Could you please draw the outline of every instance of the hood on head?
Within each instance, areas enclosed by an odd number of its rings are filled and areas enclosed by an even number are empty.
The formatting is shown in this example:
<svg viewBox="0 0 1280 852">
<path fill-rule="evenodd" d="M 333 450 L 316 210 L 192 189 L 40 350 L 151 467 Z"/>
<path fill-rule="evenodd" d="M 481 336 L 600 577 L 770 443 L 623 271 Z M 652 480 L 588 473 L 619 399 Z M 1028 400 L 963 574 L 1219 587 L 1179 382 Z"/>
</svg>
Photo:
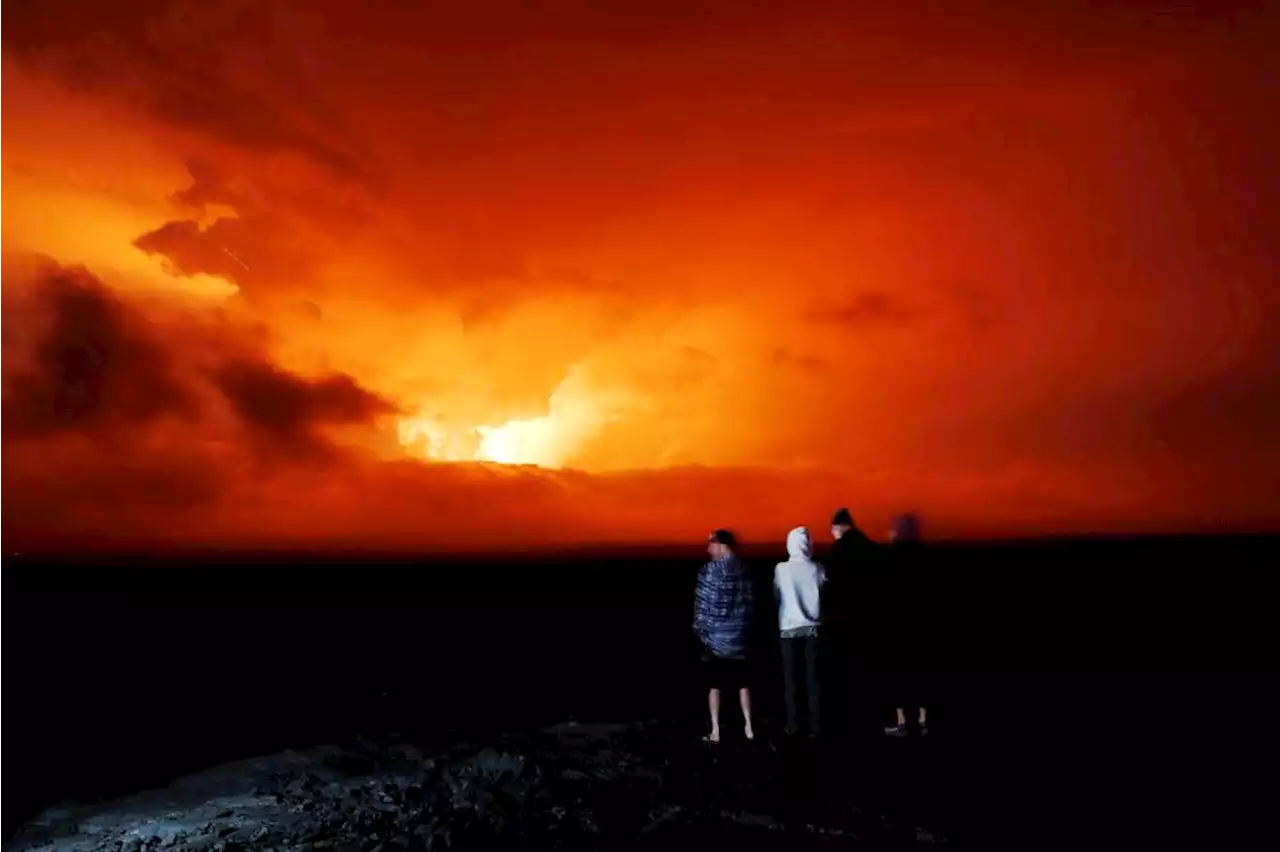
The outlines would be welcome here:
<svg viewBox="0 0 1280 852">
<path fill-rule="evenodd" d="M 810 558 L 812 554 L 812 545 L 810 536 L 806 527 L 802 526 L 792 529 L 787 535 L 787 547 L 788 555 L 792 558 Z"/>
</svg>

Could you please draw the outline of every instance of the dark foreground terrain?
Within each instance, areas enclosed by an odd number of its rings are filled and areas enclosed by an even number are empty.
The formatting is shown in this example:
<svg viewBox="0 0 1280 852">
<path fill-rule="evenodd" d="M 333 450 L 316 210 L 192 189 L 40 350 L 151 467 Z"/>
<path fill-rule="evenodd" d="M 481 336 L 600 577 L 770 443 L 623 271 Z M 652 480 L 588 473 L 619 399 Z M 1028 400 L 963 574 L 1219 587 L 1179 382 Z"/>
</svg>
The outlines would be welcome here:
<svg viewBox="0 0 1280 852">
<path fill-rule="evenodd" d="M 853 803 L 857 793 L 847 784 L 816 784 L 825 756 L 799 746 L 782 754 L 766 746 L 705 748 L 655 721 L 647 724 L 564 724 L 523 735 L 491 738 L 482 743 L 439 737 L 431 742 L 392 738 L 286 753 L 229 764 L 179 780 L 166 789 L 105 804 L 50 809 L 8 843 L 10 849 L 44 849 L 50 852 L 107 852 L 163 849 L 175 852 L 209 852 L 253 848 L 366 850 L 663 848 L 672 843 L 749 840 L 754 848 L 791 849 L 913 845 L 943 842 L 940 834 Z"/>
<path fill-rule="evenodd" d="M 153 846 L 227 850 L 461 848 L 471 839 L 547 848 L 613 848 L 690 836 L 764 844 L 855 846 L 1011 837 L 1038 844 L 1071 838 L 1232 837 L 1267 831 L 1274 808 L 1263 780 L 1274 771 L 1276 687 L 1270 595 L 1276 540 L 1255 538 L 936 548 L 910 603 L 857 609 L 871 629 L 860 639 L 875 655 L 903 644 L 924 650 L 932 730 L 923 743 L 886 740 L 879 732 L 894 704 L 888 681 L 867 660 L 828 658 L 828 741 L 815 750 L 778 745 L 778 673 L 766 605 L 754 685 L 763 741 L 702 747 L 703 695 L 689 635 L 691 587 L 700 552 L 587 554 L 501 563 L 356 557 L 213 556 L 4 560 L 4 832 L 11 846 L 126 852 Z M 763 583 L 776 556 L 763 552 L 752 557 Z M 168 792 L 121 799 L 183 776 Z M 892 594 L 895 586 L 861 586 L 866 597 Z"/>
</svg>

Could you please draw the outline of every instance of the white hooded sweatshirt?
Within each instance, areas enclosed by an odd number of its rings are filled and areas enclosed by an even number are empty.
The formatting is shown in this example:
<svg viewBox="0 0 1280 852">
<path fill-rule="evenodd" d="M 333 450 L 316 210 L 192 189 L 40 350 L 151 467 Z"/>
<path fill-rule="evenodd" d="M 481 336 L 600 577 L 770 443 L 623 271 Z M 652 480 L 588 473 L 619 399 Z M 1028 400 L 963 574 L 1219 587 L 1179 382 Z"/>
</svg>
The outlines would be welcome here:
<svg viewBox="0 0 1280 852">
<path fill-rule="evenodd" d="M 812 546 L 807 528 L 801 526 L 790 531 L 787 538 L 788 561 L 776 564 L 774 583 L 779 606 L 779 626 L 782 633 L 805 628 L 816 628 L 821 622 L 820 598 L 822 585 L 827 581 L 824 567 L 811 558 Z"/>
</svg>

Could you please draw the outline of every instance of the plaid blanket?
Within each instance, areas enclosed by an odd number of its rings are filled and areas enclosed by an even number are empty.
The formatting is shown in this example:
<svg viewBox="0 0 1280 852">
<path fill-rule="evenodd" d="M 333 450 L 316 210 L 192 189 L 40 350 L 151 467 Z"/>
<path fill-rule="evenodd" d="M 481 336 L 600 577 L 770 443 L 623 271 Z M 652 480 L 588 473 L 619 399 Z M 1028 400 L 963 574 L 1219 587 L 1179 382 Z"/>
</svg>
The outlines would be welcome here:
<svg viewBox="0 0 1280 852">
<path fill-rule="evenodd" d="M 699 573 L 696 589 L 693 628 L 700 641 L 715 655 L 722 658 L 738 658 L 744 656 L 754 608 L 753 590 L 746 567 L 734 555 L 723 560 L 711 561 L 703 565 Z"/>
</svg>

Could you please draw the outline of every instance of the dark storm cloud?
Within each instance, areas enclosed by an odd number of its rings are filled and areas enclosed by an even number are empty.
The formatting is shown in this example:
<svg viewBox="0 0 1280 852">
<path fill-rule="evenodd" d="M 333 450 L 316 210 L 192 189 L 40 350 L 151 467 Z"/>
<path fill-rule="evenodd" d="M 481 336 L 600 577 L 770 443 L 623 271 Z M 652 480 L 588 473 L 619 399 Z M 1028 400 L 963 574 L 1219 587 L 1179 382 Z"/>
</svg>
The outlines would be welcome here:
<svg viewBox="0 0 1280 852">
<path fill-rule="evenodd" d="M 146 253 L 162 256 L 168 261 L 168 265 L 175 273 L 186 276 L 205 274 L 223 277 L 231 281 L 242 281 L 253 268 L 224 245 L 228 243 L 239 243 L 234 233 L 237 228 L 237 220 L 223 218 L 218 220 L 205 230 L 197 222 L 189 220 L 171 221 L 156 229 L 141 235 L 133 244 Z M 251 260 L 257 261 L 258 257 L 246 252 Z"/>
<path fill-rule="evenodd" d="M 191 160 L 186 164 L 193 183 L 173 195 L 173 202 L 203 215 L 218 207 L 235 209 L 235 216 L 221 216 L 206 226 L 193 219 L 175 219 L 134 239 L 135 248 L 162 258 L 173 273 L 187 277 L 202 274 L 218 276 L 235 283 L 253 297 L 258 286 L 306 280 L 315 267 L 312 255 L 300 248 L 292 229 L 280 214 L 233 187 L 225 174 L 202 160 Z"/>
<path fill-rule="evenodd" d="M 129 87 L 158 118 L 252 150 L 298 152 L 345 178 L 368 182 L 377 168 L 358 136 L 369 129 L 346 125 L 327 94 L 327 81 L 377 52 L 417 56 L 421 77 L 385 80 L 385 86 L 418 86 L 435 71 L 434 60 L 473 57 L 471 64 L 446 75 L 478 90 L 510 84 L 500 79 L 510 52 L 545 45 L 587 45 L 639 51 L 680 44 L 713 46 L 727 39 L 760 40 L 754 61 L 782 69 L 806 62 L 813 45 L 845 46 L 839 66 L 821 68 L 806 90 L 848 91 L 847 69 L 855 67 L 863 81 L 859 97 L 874 89 L 885 100 L 937 90 L 939 81 L 929 63 L 941 57 L 1004 65 L 1015 76 L 1079 73 L 1111 66 L 1199 26 L 1240 26 L 1237 20 L 1253 3 L 1156 3 L 1103 8 L 1088 2 L 1026 3 L 971 2 L 957 15 L 951 3 L 855 4 L 824 0 L 784 3 L 750 0 L 685 3 L 672 0 L 550 0 L 538 3 L 505 0 L 460 4 L 379 3 L 371 6 L 328 0 L 285 2 L 166 0 L 12 0 L 6 5 L 3 41 L 7 54 L 48 69 L 75 85 L 96 90 Z M 883 67 L 862 67 L 865 46 L 898 44 Z M 920 61 L 906 45 L 921 45 L 930 62 Z M 471 100 L 450 89 L 444 99 Z"/>
<path fill-rule="evenodd" d="M 282 452 L 311 452 L 324 447 L 315 432 L 317 427 L 328 425 L 346 425 L 367 423 L 381 415 L 395 413 L 394 405 L 363 388 L 348 375 L 337 374 L 313 380 L 304 378 L 264 361 L 238 360 L 223 365 L 214 375 L 215 384 L 231 403 L 238 416 L 255 435 L 266 440 Z"/>
<path fill-rule="evenodd" d="M 116 442 L 140 444 L 151 424 L 169 416 L 181 416 L 195 434 L 210 427 L 207 410 L 196 401 L 209 398 L 207 383 L 225 398 L 239 421 L 252 433 L 284 451 L 317 452 L 327 448 L 319 427 L 362 425 L 397 408 L 364 388 L 348 374 L 333 374 L 311 379 L 280 368 L 242 341 L 205 339 L 151 323 L 88 271 L 45 262 L 40 265 L 25 301 L 6 315 L 4 421 L 5 436 L 31 440 L 78 434 L 111 438 Z M 190 358 L 196 349 L 204 350 L 203 361 L 213 356 L 213 366 L 195 367 Z"/>
<path fill-rule="evenodd" d="M 37 436 L 77 430 L 139 426 L 166 415 L 191 413 L 191 398 L 172 374 L 165 351 L 128 312 L 128 308 L 94 276 L 82 268 L 63 268 L 50 263 L 44 266 L 33 293 L 31 320 L 48 322 L 29 353 L 17 353 L 22 368 L 6 377 L 4 404 L 4 430 L 8 435 Z"/>
<path fill-rule="evenodd" d="M 308 72 L 306 58 L 290 36 L 289 23 L 268 4 L 248 2 L 133 2 L 15 2 L 5 4 L 4 49 L 29 64 L 49 69 L 74 86 L 92 90 L 122 88 L 144 99 L 144 105 L 159 119 L 254 151 L 299 153 L 344 179 L 367 181 L 371 176 L 367 163 L 326 102 L 320 81 Z"/>
<path fill-rule="evenodd" d="M 902 326 L 910 323 L 919 317 L 919 312 L 888 293 L 877 291 L 865 291 L 830 308 L 812 312 L 811 319 L 844 327 L 860 329 Z"/>
<path fill-rule="evenodd" d="M 221 277 L 238 285 L 251 297 L 262 287 L 285 281 L 307 280 L 307 273 L 314 268 L 309 253 L 294 248 L 287 239 L 252 219 L 223 217 L 204 228 L 195 220 L 174 220 L 139 236 L 133 245 L 146 253 L 161 257 L 173 273 L 188 277 L 202 274 Z"/>
<path fill-rule="evenodd" d="M 197 425 L 201 412 L 189 385 L 182 381 L 162 337 L 98 279 L 82 268 L 66 268 L 41 260 L 29 282 L 20 282 L 6 269 L 6 287 L 15 290 L 7 298 L 5 321 L 5 376 L 3 404 L 5 519 L 7 529 L 50 528 L 105 507 L 127 507 L 136 514 L 170 513 L 207 504 L 218 496 L 223 477 L 219 469 L 191 447 L 147 447 L 147 435 L 163 424 L 172 424 L 180 435 Z"/>
<path fill-rule="evenodd" d="M 275 478 L 338 458 L 326 427 L 361 427 L 393 407 L 342 374 L 310 379 L 268 362 L 252 340 L 217 322 L 206 323 L 163 302 L 139 301 L 117 294 L 87 271 L 42 260 L 38 264 L 5 266 L 3 457 L 6 533 L 63 543 L 65 535 L 126 536 L 143 529 L 168 541 L 199 534 L 213 508 L 233 506 L 246 488 L 271 488 Z"/>
<path fill-rule="evenodd" d="M 173 200 L 180 205 L 202 211 L 210 205 L 221 204 L 236 207 L 243 206 L 243 198 L 228 185 L 227 176 L 216 165 L 201 158 L 187 158 L 186 168 L 192 180 L 191 185 L 174 193 Z"/>
</svg>

